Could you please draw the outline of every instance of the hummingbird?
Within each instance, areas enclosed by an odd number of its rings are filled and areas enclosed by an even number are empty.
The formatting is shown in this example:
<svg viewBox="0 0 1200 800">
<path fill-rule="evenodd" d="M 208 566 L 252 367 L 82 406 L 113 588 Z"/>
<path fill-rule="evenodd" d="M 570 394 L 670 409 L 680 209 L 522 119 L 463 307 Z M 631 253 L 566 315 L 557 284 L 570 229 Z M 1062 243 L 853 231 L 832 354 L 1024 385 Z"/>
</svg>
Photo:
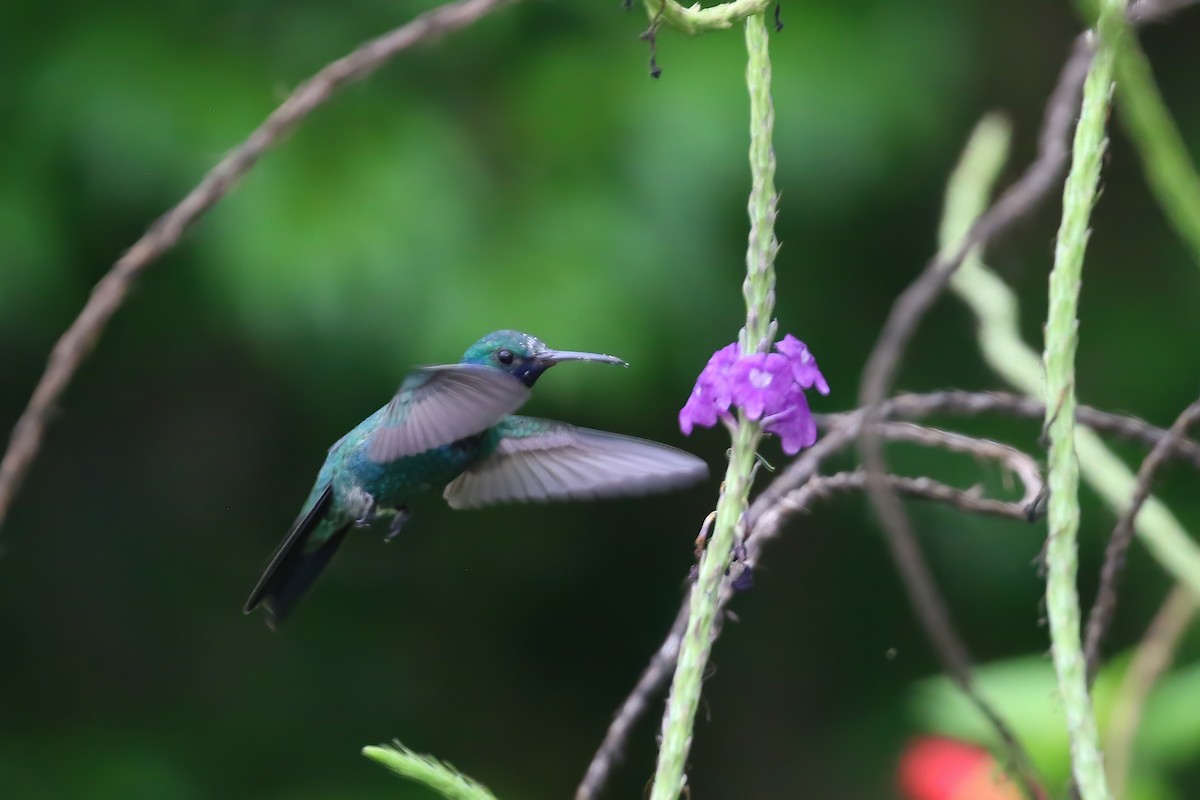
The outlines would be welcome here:
<svg viewBox="0 0 1200 800">
<path fill-rule="evenodd" d="M 544 419 L 512 415 L 531 397 L 531 388 L 548 368 L 569 360 L 628 366 L 612 355 L 550 349 L 537 338 L 518 331 L 504 330 L 488 334 L 468 348 L 459 363 L 421 367 L 406 377 L 391 400 L 332 445 L 297 519 L 273 555 L 245 605 L 245 614 L 263 604 L 272 628 L 284 619 L 322 572 L 350 530 L 389 519 L 388 542 L 397 537 L 409 519 L 408 504 L 423 493 L 439 487 L 451 509 L 467 509 L 507 502 L 593 499 L 637 495 L 680 488 L 702 480 L 709 473 L 705 462 L 693 455 L 660 443 Z"/>
</svg>

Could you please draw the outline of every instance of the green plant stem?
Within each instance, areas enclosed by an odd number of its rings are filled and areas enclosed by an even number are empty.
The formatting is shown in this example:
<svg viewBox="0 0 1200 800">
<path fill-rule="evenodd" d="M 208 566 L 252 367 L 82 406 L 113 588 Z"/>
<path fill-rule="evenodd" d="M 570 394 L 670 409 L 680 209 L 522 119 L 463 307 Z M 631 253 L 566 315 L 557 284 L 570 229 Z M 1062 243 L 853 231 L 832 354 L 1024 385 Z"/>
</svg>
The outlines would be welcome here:
<svg viewBox="0 0 1200 800">
<path fill-rule="evenodd" d="M 972 252 L 951 279 L 950 287 L 971 308 L 979 322 L 978 339 L 985 362 L 1003 379 L 1031 397 L 1044 395 L 1043 365 L 1034 350 L 1023 341 L 1020 331 L 1018 299 L 1011 289 L 982 263 L 978 252 Z M 1002 166 L 1008 141 L 1008 126 L 998 117 L 988 116 L 977 126 L 949 183 L 939 245 L 945 251 L 954 249 L 986 205 L 988 192 Z M 1140 539 L 1168 574 L 1200 596 L 1200 549 L 1165 504 L 1151 496 L 1134 522 Z M 1082 478 L 1114 512 L 1122 512 L 1137 482 L 1132 471 L 1089 429 L 1077 428 L 1075 436 Z"/>
<path fill-rule="evenodd" d="M 748 56 L 746 75 L 750 104 L 750 143 L 749 154 L 752 182 L 748 205 L 750 225 L 746 263 L 747 271 L 743 289 L 748 318 L 740 341 L 743 352 L 769 351 L 774 335 L 773 313 L 775 298 L 775 280 L 773 266 L 779 247 L 775 234 L 778 197 L 774 183 L 776 161 L 773 146 L 774 111 L 771 95 L 771 68 L 767 25 L 763 13 L 747 17 L 745 24 L 745 38 Z"/>
<path fill-rule="evenodd" d="M 485 787 L 458 772 L 449 766 L 429 756 L 418 754 L 396 742 L 391 746 L 384 745 L 363 747 L 362 754 L 381 764 L 401 776 L 422 784 L 450 800 L 496 800 L 495 796 Z"/>
<path fill-rule="evenodd" d="M 663 738 L 650 800 L 676 800 L 686 784 L 685 767 L 701 692 L 704 671 L 708 661 L 721 581 L 729 565 L 737 528 L 747 506 L 760 432 L 758 424 L 743 420 L 738 423 L 722 492 L 717 505 L 717 514 L 712 537 L 701 559 L 697 578 L 691 592 L 688 626 L 682 641 L 663 723 Z"/>
<path fill-rule="evenodd" d="M 1075 358 L 1078 334 L 1078 301 L 1090 216 L 1096 197 L 1106 140 L 1105 125 L 1109 113 L 1115 56 L 1113 42 L 1103 34 L 1111 27 L 1110 16 L 1125 14 L 1124 0 L 1103 0 L 1098 23 L 1100 38 L 1084 88 L 1082 105 L 1074 139 L 1071 167 L 1064 185 L 1062 221 L 1059 228 L 1049 292 L 1049 309 L 1045 332 L 1045 353 L 1048 451 L 1048 524 L 1046 604 L 1054 663 L 1071 744 L 1073 774 L 1083 800 L 1105 800 L 1110 796 L 1086 679 L 1086 667 L 1081 648 L 1079 599 L 1076 585 L 1078 564 L 1077 539 L 1080 512 L 1078 497 L 1078 462 L 1075 447 Z"/>
<path fill-rule="evenodd" d="M 685 767 L 701 692 L 704 673 L 710 653 L 722 579 L 729 568 L 739 528 L 746 510 L 757 459 L 757 448 L 762 435 L 760 425 L 739 415 L 734 427 L 730 459 L 717 508 L 713 534 L 701 558 L 697 578 L 691 592 L 688 625 L 682 641 L 663 723 L 663 737 L 650 800 L 676 800 L 686 785 Z M 747 323 L 739 338 L 744 353 L 768 349 L 773 335 L 774 277 L 773 262 L 779 246 L 774 235 L 777 199 L 774 183 L 775 160 L 772 143 L 773 115 L 770 92 L 771 75 L 766 21 L 761 13 L 746 17 L 745 35 L 748 54 L 747 81 L 750 98 L 750 161 L 752 181 L 749 203 L 750 228 L 747 253 L 747 278 L 742 286 L 747 306 Z"/>
</svg>

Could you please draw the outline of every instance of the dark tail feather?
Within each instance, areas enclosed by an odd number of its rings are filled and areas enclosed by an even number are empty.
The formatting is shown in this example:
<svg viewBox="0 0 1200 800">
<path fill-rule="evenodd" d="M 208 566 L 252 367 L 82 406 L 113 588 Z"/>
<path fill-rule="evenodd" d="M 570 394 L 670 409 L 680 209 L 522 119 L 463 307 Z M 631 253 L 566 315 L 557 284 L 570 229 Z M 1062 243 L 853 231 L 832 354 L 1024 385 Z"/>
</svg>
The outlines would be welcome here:
<svg viewBox="0 0 1200 800">
<path fill-rule="evenodd" d="M 307 544 L 315 528 L 322 522 L 331 499 L 331 487 L 327 486 L 312 508 L 298 519 L 273 555 L 269 564 L 244 607 L 244 612 L 249 613 L 262 603 L 269 612 L 268 625 L 273 628 L 284 619 L 325 568 L 350 528 L 350 522 L 339 529 L 317 549 L 305 553 Z"/>
<path fill-rule="evenodd" d="M 302 548 L 296 547 L 274 571 L 265 587 L 262 602 L 269 612 L 268 625 L 274 629 L 285 618 L 325 568 L 350 528 L 348 523 L 318 549 L 309 553 L 303 553 Z"/>
</svg>

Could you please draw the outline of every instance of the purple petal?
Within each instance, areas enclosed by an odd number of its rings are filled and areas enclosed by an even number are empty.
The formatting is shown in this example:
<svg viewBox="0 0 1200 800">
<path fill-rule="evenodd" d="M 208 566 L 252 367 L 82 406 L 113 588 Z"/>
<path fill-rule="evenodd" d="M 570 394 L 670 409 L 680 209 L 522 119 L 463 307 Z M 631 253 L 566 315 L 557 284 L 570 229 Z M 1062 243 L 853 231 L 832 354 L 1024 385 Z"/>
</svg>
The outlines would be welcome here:
<svg viewBox="0 0 1200 800">
<path fill-rule="evenodd" d="M 775 348 L 791 362 L 794 379 L 802 388 L 806 389 L 815 387 L 822 395 L 828 395 L 830 390 L 827 382 L 821 373 L 813 356 L 805 344 L 790 334 L 786 334 L 784 338 L 775 344 Z"/>
<path fill-rule="evenodd" d="M 718 410 L 710 397 L 697 385 L 683 408 L 679 413 L 679 422 L 681 430 L 685 435 L 690 435 L 694 426 L 711 427 L 715 425 L 718 417 Z"/>
<path fill-rule="evenodd" d="M 775 349 L 790 360 L 800 358 L 809 352 L 805 344 L 789 333 L 785 334 L 784 338 L 774 344 Z"/>
<path fill-rule="evenodd" d="M 698 378 L 697 386 L 716 406 L 719 411 L 723 412 L 728 410 L 732 402 L 731 370 L 739 358 L 738 346 L 734 343 L 714 353 Z"/>
<path fill-rule="evenodd" d="M 731 381 L 734 401 L 750 419 L 759 419 L 766 415 L 778 414 L 784 407 L 784 401 L 792 384 L 792 369 L 787 359 L 777 354 L 756 354 L 741 356 L 731 371 Z"/>
<path fill-rule="evenodd" d="M 782 448 L 787 455 L 794 455 L 802 449 L 815 443 L 817 439 L 817 430 L 805 394 L 799 386 L 793 384 L 784 402 L 782 411 L 768 420 L 765 426 L 765 431 L 780 436 Z"/>
<path fill-rule="evenodd" d="M 689 435 L 695 426 L 712 427 L 720 415 L 726 413 L 733 401 L 733 392 L 730 380 L 730 370 L 740 356 L 737 344 L 731 344 L 713 354 L 700 374 L 687 402 L 679 414 L 680 429 L 685 435 Z"/>
</svg>

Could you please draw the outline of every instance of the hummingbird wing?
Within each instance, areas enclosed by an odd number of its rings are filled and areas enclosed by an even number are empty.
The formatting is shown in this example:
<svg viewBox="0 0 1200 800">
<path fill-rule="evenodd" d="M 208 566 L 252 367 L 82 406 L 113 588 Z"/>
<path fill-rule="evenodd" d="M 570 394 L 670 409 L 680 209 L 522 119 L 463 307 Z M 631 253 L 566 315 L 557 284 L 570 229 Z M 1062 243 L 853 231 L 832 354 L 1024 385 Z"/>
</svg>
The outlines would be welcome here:
<svg viewBox="0 0 1200 800">
<path fill-rule="evenodd" d="M 510 416 L 497 426 L 502 437 L 494 453 L 449 483 L 443 495 L 452 508 L 469 508 L 510 501 L 586 500 L 605 497 L 638 495 L 678 488 L 701 480 L 709 473 L 705 462 L 689 453 L 651 441 L 537 418 Z"/>
<path fill-rule="evenodd" d="M 518 378 L 502 370 L 474 363 L 425 367 L 408 376 L 384 411 L 380 425 L 372 436 L 368 451 L 369 458 L 378 463 L 386 463 L 405 456 L 414 455 L 483 432 L 525 403 L 531 394 L 529 388 Z"/>
</svg>

